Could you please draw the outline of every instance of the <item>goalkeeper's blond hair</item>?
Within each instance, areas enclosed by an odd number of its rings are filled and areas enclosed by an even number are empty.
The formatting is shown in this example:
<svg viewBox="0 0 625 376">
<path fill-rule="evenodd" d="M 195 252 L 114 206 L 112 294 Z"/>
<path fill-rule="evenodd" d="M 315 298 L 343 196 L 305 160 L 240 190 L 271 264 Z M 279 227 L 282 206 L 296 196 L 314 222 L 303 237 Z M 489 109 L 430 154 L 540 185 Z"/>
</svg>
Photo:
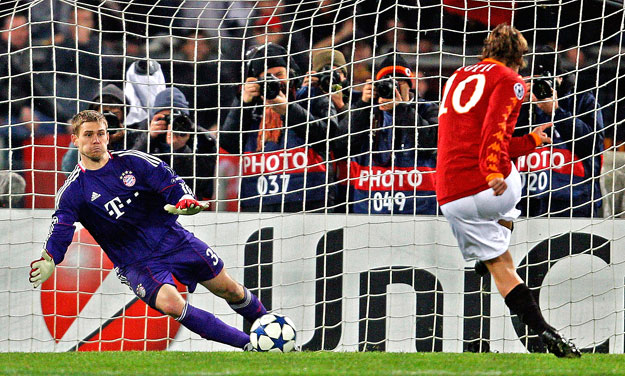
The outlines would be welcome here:
<svg viewBox="0 0 625 376">
<path fill-rule="evenodd" d="M 104 125 L 108 129 L 108 124 L 103 114 L 97 111 L 93 110 L 83 110 L 72 117 L 70 121 L 72 133 L 77 136 L 79 135 L 81 125 L 86 122 L 97 122 Z"/>
<path fill-rule="evenodd" d="M 484 41 L 484 45 L 482 50 L 481 59 L 492 58 L 501 62 L 512 68 L 524 68 L 526 65 L 523 55 L 528 52 L 528 43 L 519 30 L 506 24 L 500 24 L 494 28 Z"/>
</svg>

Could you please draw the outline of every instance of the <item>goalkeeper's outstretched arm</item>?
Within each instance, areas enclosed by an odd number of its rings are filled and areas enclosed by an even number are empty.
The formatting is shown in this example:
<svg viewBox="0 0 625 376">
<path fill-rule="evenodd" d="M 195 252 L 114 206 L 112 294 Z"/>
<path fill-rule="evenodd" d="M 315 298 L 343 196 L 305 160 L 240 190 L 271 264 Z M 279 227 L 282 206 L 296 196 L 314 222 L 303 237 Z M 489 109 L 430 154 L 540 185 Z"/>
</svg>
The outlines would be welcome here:
<svg viewBox="0 0 625 376">
<path fill-rule="evenodd" d="M 71 184 L 71 175 L 66 185 L 61 188 L 57 194 L 56 203 L 56 210 L 52 217 L 49 233 L 44 248 L 41 252 L 41 258 L 34 260 L 31 264 L 31 268 L 29 280 L 35 288 L 47 280 L 53 273 L 55 266 L 63 261 L 66 252 L 72 240 L 75 230 L 74 224 L 78 219 L 76 208 L 78 204 L 77 201 L 80 195 L 75 192 L 74 188 Z"/>
</svg>

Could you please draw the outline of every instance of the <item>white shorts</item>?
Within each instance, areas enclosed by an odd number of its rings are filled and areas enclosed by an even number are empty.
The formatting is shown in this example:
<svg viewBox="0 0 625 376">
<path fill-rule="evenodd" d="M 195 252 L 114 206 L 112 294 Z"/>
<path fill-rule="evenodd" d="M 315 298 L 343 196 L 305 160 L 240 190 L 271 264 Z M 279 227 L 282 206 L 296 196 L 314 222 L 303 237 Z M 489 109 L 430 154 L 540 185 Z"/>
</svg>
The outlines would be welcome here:
<svg viewBox="0 0 625 376">
<path fill-rule="evenodd" d="M 511 231 L 507 228 L 497 223 L 500 219 L 511 221 L 519 217 L 520 211 L 515 208 L 521 197 L 521 177 L 513 164 L 512 169 L 506 180 L 507 188 L 501 196 L 495 196 L 491 188 L 485 190 L 471 196 L 464 197 L 440 206 L 442 212 L 451 226 L 453 234 L 457 240 L 465 261 L 476 259 L 484 261 L 496 258 L 507 251 L 510 243 Z"/>
</svg>

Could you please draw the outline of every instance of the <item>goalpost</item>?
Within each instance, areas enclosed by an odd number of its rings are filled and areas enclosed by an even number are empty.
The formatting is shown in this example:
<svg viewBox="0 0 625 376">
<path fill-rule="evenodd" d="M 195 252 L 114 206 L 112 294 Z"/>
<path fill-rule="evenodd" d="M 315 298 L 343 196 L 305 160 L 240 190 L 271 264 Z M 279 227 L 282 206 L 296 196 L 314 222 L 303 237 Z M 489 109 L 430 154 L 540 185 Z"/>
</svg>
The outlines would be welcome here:
<svg viewBox="0 0 625 376">
<path fill-rule="evenodd" d="M 298 343 L 304 350 L 498 352 L 544 351 L 541 342 L 511 315 L 489 278 L 480 278 L 463 259 L 443 215 L 421 203 L 434 200 L 433 175 L 436 146 L 427 140 L 436 124 L 406 123 L 399 112 L 387 123 L 375 123 L 379 105 L 365 107 L 375 129 L 353 130 L 361 93 L 368 80 L 383 84 L 376 76 L 383 65 L 407 65 L 414 98 L 401 104 L 415 112 L 437 108 L 445 82 L 456 68 L 477 62 L 484 36 L 496 25 L 505 21 L 520 29 L 529 42 L 528 69 L 536 74 L 547 45 L 554 47 L 559 62 L 540 66 L 542 81 L 562 80 L 559 104 L 569 112 L 551 115 L 548 121 L 576 124 L 570 139 L 555 125 L 557 142 L 515 162 L 524 179 L 524 215 L 516 222 L 510 249 L 520 274 L 535 294 L 547 320 L 586 352 L 625 352 L 625 230 L 624 169 L 622 40 L 625 11 L 622 0 L 512 1 L 461 0 L 381 1 L 352 0 L 196 1 L 35 0 L 2 2 L 0 13 L 0 351 L 229 350 L 227 346 L 206 341 L 146 305 L 116 279 L 114 267 L 87 231 L 78 224 L 73 243 L 52 278 L 35 291 L 28 282 L 29 262 L 39 257 L 54 208 L 54 195 L 78 160 L 68 132 L 68 118 L 89 106 L 107 111 L 116 106 L 125 112 L 123 136 L 119 126 L 110 133 L 114 148 L 143 148 L 175 166 L 184 157 L 191 172 L 180 172 L 198 195 L 211 202 L 211 210 L 179 221 L 218 252 L 232 276 L 259 296 L 268 309 L 291 317 L 298 328 Z M 311 114 L 305 134 L 283 124 L 258 137 L 246 122 L 258 121 L 274 107 L 265 104 L 253 119 L 244 114 L 249 106 L 240 102 L 242 86 L 250 75 L 250 48 L 270 42 L 284 47 L 287 55 L 280 55 L 289 73 L 289 102 Z M 171 148 L 148 129 L 149 118 L 161 109 L 154 101 L 158 92 L 169 91 L 168 107 L 184 112 L 186 105 L 171 100 L 174 85 L 187 99 L 191 127 L 180 124 L 179 137 L 189 136 L 188 150 Z M 294 90 L 310 80 L 314 57 L 326 48 L 342 52 L 345 63 L 334 55 L 327 63 L 347 75 L 344 83 L 332 75 L 330 87 L 339 83 L 345 105 L 342 110 L 324 93 L 325 102 L 315 102 L 313 89 Z M 179 284 L 186 300 L 245 330 L 250 327 L 223 302 L 200 288 L 191 295 Z M 521 133 L 543 122 L 533 102 L 527 123 L 517 126 Z M 243 127 L 238 132 L 224 126 L 230 114 Z M 257 207 L 272 202 L 271 196 L 279 198 L 276 213 Z M 317 123 L 326 135 L 320 142 L 311 128 Z M 277 128 L 277 150 L 265 146 Z M 534 211 L 538 201 L 551 205 L 548 211 Z M 123 94 L 113 101 L 110 83 Z M 554 209 L 557 199 L 568 203 L 565 209 Z M 383 141 L 383 124 L 393 129 Z M 267 97 L 271 83 L 265 81 L 262 93 Z M 243 194 L 257 209 L 238 200 Z M 587 98 L 595 98 L 588 108 L 580 105 Z M 342 124 L 346 134 L 334 133 Z M 313 201 L 323 204 L 310 210 Z"/>
</svg>

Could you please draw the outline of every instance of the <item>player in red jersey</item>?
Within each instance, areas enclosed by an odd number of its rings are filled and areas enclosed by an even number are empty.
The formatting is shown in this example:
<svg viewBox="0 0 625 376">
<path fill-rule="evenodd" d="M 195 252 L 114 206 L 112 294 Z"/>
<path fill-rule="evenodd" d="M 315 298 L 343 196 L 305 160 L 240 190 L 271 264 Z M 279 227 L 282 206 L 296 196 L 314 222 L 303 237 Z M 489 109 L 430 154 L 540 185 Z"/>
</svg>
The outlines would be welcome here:
<svg viewBox="0 0 625 376">
<path fill-rule="evenodd" d="M 518 72 L 525 64 L 523 54 L 527 52 L 527 42 L 520 32 L 511 26 L 501 24 L 494 29 L 485 40 L 480 62 L 456 70 L 446 83 L 440 108 L 436 192 L 441 210 L 449 222 L 465 259 L 483 263 L 494 278 L 495 283 L 507 306 L 525 324 L 539 335 L 549 351 L 560 357 L 580 357 L 580 352 L 572 342 L 563 337 L 552 327 L 545 322 L 539 307 L 531 292 L 517 273 L 509 249 L 512 222 L 521 212 L 515 208 L 521 196 L 521 179 L 510 159 L 528 153 L 551 140 L 544 130 L 552 124 L 541 125 L 531 133 L 522 137 L 511 137 L 525 93 L 525 85 Z"/>
</svg>

